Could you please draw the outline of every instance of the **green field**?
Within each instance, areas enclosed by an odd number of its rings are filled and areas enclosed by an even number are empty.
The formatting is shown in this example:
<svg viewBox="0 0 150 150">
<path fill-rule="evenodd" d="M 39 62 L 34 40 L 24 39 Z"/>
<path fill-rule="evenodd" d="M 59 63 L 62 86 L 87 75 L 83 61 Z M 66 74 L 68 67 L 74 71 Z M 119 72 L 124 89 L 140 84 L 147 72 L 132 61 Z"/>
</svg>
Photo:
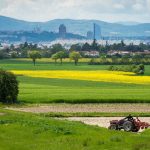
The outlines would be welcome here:
<svg viewBox="0 0 150 150">
<path fill-rule="evenodd" d="M 133 84 L 117 83 L 100 82 L 90 81 L 77 80 L 63 79 L 53 79 L 35 78 L 22 76 L 18 76 L 20 92 L 18 99 L 19 101 L 27 103 L 47 103 L 56 102 L 79 103 L 88 103 L 111 102 L 116 102 L 114 103 L 121 102 L 150 102 L 150 85 Z M 53 62 L 48 62 L 48 59 L 40 60 L 35 67 L 33 65 L 30 59 L 15 59 L 13 60 L 0 60 L 0 68 L 7 70 L 87 70 L 85 71 L 92 70 L 104 70 L 108 68 L 108 66 L 90 66 L 85 62 L 81 62 L 78 66 L 74 66 L 73 62 L 66 62 L 62 65 L 58 64 L 56 66 Z M 146 70 L 145 75 L 150 75 L 150 66 L 146 66 Z"/>
<path fill-rule="evenodd" d="M 103 149 L 110 150 L 150 150 L 150 141 L 149 143 L 150 136 L 150 130 L 147 130 L 140 134 L 132 133 L 128 133 L 116 131 L 110 131 L 106 129 L 95 126 L 90 126 L 82 124 L 83 123 L 64 121 L 59 121 L 55 119 L 49 118 L 42 116 L 21 113 L 17 112 L 17 113 L 9 111 L 0 110 L 1 115 L 0 116 L 0 150 L 76 150 L 96 150 L 100 149 L 105 150 Z"/>
<path fill-rule="evenodd" d="M 140 134 L 123 132 L 121 131 L 112 131 L 96 126 L 91 126 L 78 122 L 64 121 L 55 119 L 51 117 L 85 116 L 126 116 L 127 114 L 122 112 L 122 113 L 84 113 L 54 113 L 36 114 L 16 112 L 15 111 L 5 110 L 6 105 L 0 104 L 0 150 L 100 150 L 150 150 L 150 130 L 146 130 Z M 19 80 L 19 94 L 18 99 L 22 104 L 26 103 L 28 108 L 32 104 L 39 103 L 60 103 L 64 102 L 71 103 L 104 103 L 106 102 L 111 103 L 126 102 L 130 103 L 139 102 L 145 102 L 150 103 L 150 84 L 135 84 L 103 82 L 83 80 L 40 78 L 29 77 L 20 75 L 16 78 Z M 9 60 L 0 60 L 0 68 L 10 71 L 13 70 L 78 70 L 92 71 L 99 70 L 107 70 L 108 66 L 91 66 L 87 64 L 86 59 L 77 66 L 75 66 L 73 62 L 66 61 L 63 65 L 58 64 L 56 65 L 48 59 L 41 59 L 34 67 L 30 59 L 11 59 Z M 149 113 L 133 113 L 133 115 L 145 116 L 149 116 Z M 150 75 L 150 66 L 146 66 L 146 70 L 145 75 Z M 13 105 L 19 107 L 23 105 Z"/>
</svg>

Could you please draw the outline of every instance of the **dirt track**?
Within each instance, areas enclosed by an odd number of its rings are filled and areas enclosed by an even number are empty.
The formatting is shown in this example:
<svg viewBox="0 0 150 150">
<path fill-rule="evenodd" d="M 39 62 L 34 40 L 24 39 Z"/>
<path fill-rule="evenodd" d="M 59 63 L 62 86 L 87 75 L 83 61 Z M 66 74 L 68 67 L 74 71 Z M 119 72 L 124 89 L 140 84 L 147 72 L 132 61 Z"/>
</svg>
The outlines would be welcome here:
<svg viewBox="0 0 150 150">
<path fill-rule="evenodd" d="M 101 127 L 108 128 L 109 126 L 109 121 L 114 120 L 119 120 L 123 118 L 121 117 L 70 117 L 68 118 L 63 118 L 66 120 L 75 121 L 79 121 L 89 125 L 97 125 Z M 150 123 L 150 117 L 140 117 L 139 119 L 142 121 Z"/>
<path fill-rule="evenodd" d="M 28 107 L 17 108 L 11 107 L 5 108 L 8 109 L 19 111 L 27 112 L 40 113 L 57 112 L 71 113 L 86 112 L 104 112 L 111 113 L 127 112 L 125 113 L 131 112 L 146 113 L 150 113 L 150 104 L 52 104 L 48 105 L 39 105 Z"/>
<path fill-rule="evenodd" d="M 143 113 L 150 113 L 150 104 L 51 104 L 49 105 L 39 105 L 28 107 L 17 108 L 11 107 L 5 108 L 8 109 L 18 111 L 26 112 L 39 113 L 46 113 L 51 112 L 56 113 L 60 112 L 61 113 L 68 113 L 93 112 L 100 112 L 115 113 L 124 112 L 128 113 L 132 112 Z M 110 119 L 111 120 L 118 120 L 122 118 L 120 117 L 71 117 L 67 118 L 55 118 L 57 119 L 75 121 L 79 121 L 89 125 L 99 125 L 97 126 L 108 128 Z M 140 117 L 141 121 L 148 122 L 150 123 L 150 117 Z"/>
</svg>

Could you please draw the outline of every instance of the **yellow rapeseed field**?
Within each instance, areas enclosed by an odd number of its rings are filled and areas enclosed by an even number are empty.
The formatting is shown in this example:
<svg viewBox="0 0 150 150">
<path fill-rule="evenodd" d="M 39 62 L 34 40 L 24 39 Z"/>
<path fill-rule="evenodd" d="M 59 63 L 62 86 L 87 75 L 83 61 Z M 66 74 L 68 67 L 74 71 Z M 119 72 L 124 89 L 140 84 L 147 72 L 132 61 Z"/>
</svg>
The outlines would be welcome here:
<svg viewBox="0 0 150 150">
<path fill-rule="evenodd" d="M 22 75 L 32 77 L 49 78 L 66 79 L 84 80 L 92 81 L 96 81 L 113 82 L 129 83 L 140 84 L 150 84 L 150 76 L 137 76 L 133 73 L 129 72 L 111 71 L 71 71 L 63 70 L 47 71 L 49 70 L 43 71 L 27 71 L 29 70 L 23 71 L 15 71 L 14 69 L 13 73 L 17 75 Z"/>
</svg>

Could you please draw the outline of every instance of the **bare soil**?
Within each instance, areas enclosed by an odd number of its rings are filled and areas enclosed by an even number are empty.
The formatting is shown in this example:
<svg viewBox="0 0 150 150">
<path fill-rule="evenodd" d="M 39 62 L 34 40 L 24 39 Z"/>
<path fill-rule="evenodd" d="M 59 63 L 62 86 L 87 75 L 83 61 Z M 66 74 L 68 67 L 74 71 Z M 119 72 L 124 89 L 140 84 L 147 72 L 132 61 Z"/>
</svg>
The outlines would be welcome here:
<svg viewBox="0 0 150 150">
<path fill-rule="evenodd" d="M 46 105 L 41 104 L 43 105 L 37 105 L 26 107 L 7 107 L 6 109 L 25 112 L 40 113 L 51 113 L 49 112 L 58 113 L 71 113 L 90 112 L 94 112 L 113 113 L 121 113 L 123 112 L 128 113 L 132 112 L 136 113 L 150 113 L 150 104 L 54 104 Z M 69 117 L 67 118 L 57 118 L 55 119 L 74 121 L 79 121 L 89 125 L 97 125 L 101 127 L 108 128 L 109 126 L 109 122 L 112 120 L 119 120 L 123 118 L 121 117 Z M 140 117 L 142 118 L 138 118 L 142 121 L 150 123 L 150 117 Z"/>
<path fill-rule="evenodd" d="M 5 108 L 7 109 L 19 111 L 25 112 L 40 113 L 45 113 L 52 112 L 59 113 L 57 112 L 68 113 L 72 113 L 89 112 L 99 112 L 106 113 L 104 112 L 111 113 L 119 113 L 123 112 L 126 113 L 131 112 L 146 113 L 150 113 L 150 104 L 51 104 L 49 105 L 36 105 L 28 107 L 23 107 L 19 108 L 11 107 Z"/>
<path fill-rule="evenodd" d="M 108 128 L 109 126 L 109 122 L 112 120 L 119 120 L 123 118 L 121 117 L 70 117 L 68 118 L 64 118 L 65 120 L 74 121 L 79 121 L 89 125 L 96 125 L 101 127 Z M 147 122 L 150 123 L 150 117 L 140 117 L 139 119 L 143 122 Z"/>
</svg>

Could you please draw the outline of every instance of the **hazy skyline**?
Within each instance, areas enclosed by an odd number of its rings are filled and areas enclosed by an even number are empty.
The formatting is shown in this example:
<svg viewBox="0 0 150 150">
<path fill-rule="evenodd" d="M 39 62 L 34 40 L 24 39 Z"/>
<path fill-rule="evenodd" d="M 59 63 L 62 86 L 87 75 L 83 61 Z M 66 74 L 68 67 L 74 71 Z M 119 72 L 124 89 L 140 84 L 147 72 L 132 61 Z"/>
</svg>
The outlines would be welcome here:
<svg viewBox="0 0 150 150">
<path fill-rule="evenodd" d="M 0 0 L 0 15 L 11 17 L 23 20 L 32 21 L 46 21 L 54 19 L 94 19 L 106 21 L 111 22 L 125 21 L 144 22 L 150 22 L 150 0 L 83 0 L 30 0 Z"/>
</svg>

